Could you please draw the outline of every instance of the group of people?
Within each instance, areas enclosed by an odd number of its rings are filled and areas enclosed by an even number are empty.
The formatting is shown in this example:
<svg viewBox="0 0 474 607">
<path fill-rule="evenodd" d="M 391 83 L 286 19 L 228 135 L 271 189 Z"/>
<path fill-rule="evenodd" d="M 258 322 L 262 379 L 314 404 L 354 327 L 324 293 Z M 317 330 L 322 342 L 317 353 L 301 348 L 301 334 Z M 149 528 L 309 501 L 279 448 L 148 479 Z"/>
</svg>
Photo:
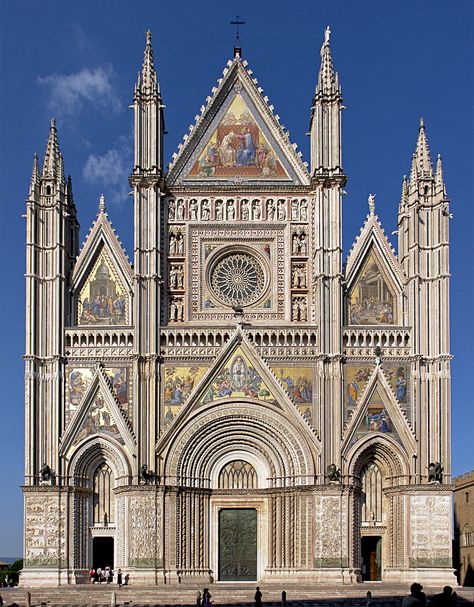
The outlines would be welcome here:
<svg viewBox="0 0 474 607">
<path fill-rule="evenodd" d="M 90 582 L 92 584 L 96 583 L 100 584 L 104 583 L 109 584 L 113 583 L 115 576 L 116 578 L 116 582 L 119 587 L 123 585 L 128 585 L 129 579 L 129 575 L 127 574 L 123 575 L 123 571 L 119 568 L 115 573 L 112 567 L 108 566 L 104 568 L 98 567 L 97 569 L 91 568 L 89 572 Z"/>
<path fill-rule="evenodd" d="M 442 592 L 435 595 L 429 599 L 423 591 L 423 587 L 421 584 L 414 582 L 410 588 L 410 594 L 402 600 L 401 607 L 422 607 L 426 606 L 433 607 L 454 607 L 457 602 L 457 595 L 450 586 L 445 586 Z"/>
</svg>

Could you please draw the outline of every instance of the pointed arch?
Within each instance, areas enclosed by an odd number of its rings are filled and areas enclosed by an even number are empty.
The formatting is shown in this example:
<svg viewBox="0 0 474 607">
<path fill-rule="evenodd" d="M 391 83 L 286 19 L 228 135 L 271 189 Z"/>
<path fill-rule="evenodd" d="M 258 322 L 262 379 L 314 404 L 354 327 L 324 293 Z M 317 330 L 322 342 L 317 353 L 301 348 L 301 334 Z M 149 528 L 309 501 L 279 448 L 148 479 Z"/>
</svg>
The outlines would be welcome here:
<svg viewBox="0 0 474 607">
<path fill-rule="evenodd" d="M 288 483 L 303 485 L 314 482 L 316 454 L 314 446 L 298 428 L 290 424 L 281 411 L 268 409 L 257 402 L 243 402 L 239 399 L 230 399 L 205 409 L 199 410 L 180 427 L 173 441 L 162 446 L 158 453 L 163 463 L 162 475 L 182 486 L 217 487 L 219 474 L 225 464 L 236 459 L 249 462 L 257 471 L 259 487 L 284 486 Z"/>
</svg>

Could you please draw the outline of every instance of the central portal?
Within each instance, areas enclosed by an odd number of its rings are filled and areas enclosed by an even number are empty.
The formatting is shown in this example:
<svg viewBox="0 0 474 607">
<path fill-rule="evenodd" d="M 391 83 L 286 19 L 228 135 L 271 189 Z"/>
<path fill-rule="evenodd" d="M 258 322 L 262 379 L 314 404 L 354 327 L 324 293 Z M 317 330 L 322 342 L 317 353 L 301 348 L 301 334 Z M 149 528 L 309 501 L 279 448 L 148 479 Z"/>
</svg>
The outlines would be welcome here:
<svg viewBox="0 0 474 607">
<path fill-rule="evenodd" d="M 257 509 L 239 508 L 231 508 L 219 510 L 219 581 L 257 581 Z"/>
</svg>

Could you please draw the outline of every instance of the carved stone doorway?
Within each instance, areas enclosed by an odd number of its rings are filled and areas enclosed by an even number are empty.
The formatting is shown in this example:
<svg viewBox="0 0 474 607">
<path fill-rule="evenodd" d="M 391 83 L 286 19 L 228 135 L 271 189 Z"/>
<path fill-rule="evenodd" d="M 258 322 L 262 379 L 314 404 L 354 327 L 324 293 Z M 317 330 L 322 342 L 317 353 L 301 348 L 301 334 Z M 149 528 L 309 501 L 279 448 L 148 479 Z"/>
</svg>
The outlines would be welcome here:
<svg viewBox="0 0 474 607">
<path fill-rule="evenodd" d="M 257 581 L 257 510 L 252 508 L 224 508 L 219 510 L 219 581 Z"/>
<path fill-rule="evenodd" d="M 362 577 L 364 581 L 380 581 L 382 568 L 381 558 L 382 550 L 382 538 L 379 536 L 366 536 L 361 538 L 361 547 Z"/>
<path fill-rule="evenodd" d="M 96 569 L 99 567 L 103 569 L 108 566 L 113 569 L 114 565 L 114 537 L 105 537 L 101 536 L 93 538 L 93 568 Z"/>
</svg>

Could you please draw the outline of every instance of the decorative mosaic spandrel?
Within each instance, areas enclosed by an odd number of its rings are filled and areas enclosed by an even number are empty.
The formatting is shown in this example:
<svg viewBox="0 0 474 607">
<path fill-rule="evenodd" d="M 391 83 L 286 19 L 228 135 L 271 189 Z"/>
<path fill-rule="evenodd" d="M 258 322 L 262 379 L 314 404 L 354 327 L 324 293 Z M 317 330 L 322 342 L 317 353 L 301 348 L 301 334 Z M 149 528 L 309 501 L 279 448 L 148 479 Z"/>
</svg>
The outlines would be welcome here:
<svg viewBox="0 0 474 607">
<path fill-rule="evenodd" d="M 451 522 L 452 513 L 450 496 L 442 496 L 434 495 L 416 495 L 410 497 L 410 555 L 409 559 L 410 567 L 451 567 Z"/>
<path fill-rule="evenodd" d="M 180 411 L 182 406 L 186 401 L 193 390 L 202 378 L 208 369 L 207 367 L 199 366 L 190 366 L 184 367 L 167 365 L 164 369 L 164 392 L 163 396 L 164 404 L 164 423 L 165 427 L 169 426 L 174 420 Z"/>
<path fill-rule="evenodd" d="M 274 373 L 292 400 L 298 407 L 305 420 L 312 425 L 314 421 L 313 416 L 313 391 L 312 368 L 302 367 L 271 367 Z"/>
<path fill-rule="evenodd" d="M 80 293 L 78 305 L 78 325 L 121 325 L 128 323 L 128 303 L 125 289 L 114 267 L 105 252 L 102 252 L 97 259 Z"/>
<path fill-rule="evenodd" d="M 381 269 L 381 265 L 372 250 L 364 264 L 348 297 L 348 321 L 350 325 L 392 325 L 396 323 L 396 299 L 388 280 Z"/>
<path fill-rule="evenodd" d="M 289 179 L 288 175 L 241 95 L 236 95 L 234 99 L 202 151 L 187 177 L 189 179 L 221 179 L 237 177 L 245 179 Z"/>
</svg>

